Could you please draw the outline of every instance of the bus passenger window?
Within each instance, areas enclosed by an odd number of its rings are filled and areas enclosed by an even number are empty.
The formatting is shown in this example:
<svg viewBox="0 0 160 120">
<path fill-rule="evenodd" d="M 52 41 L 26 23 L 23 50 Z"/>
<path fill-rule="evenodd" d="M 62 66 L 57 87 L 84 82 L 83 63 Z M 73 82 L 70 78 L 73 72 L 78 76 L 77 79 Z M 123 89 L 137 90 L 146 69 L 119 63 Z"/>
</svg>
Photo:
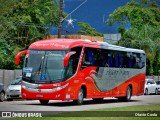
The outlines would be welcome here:
<svg viewBox="0 0 160 120">
<path fill-rule="evenodd" d="M 87 48 L 86 48 L 84 52 L 84 54 L 82 64 L 82 68 L 89 66 L 95 65 L 94 64 L 93 53 L 91 49 Z"/>
<path fill-rule="evenodd" d="M 133 57 L 134 55 L 134 66 L 132 67 L 136 68 L 140 68 L 140 57 L 139 59 L 138 54 L 134 54 Z"/>
<path fill-rule="evenodd" d="M 114 57 L 115 61 L 115 67 L 119 67 L 119 55 L 117 54 L 115 54 L 115 59 Z"/>
<path fill-rule="evenodd" d="M 122 54 L 120 54 L 119 57 L 119 67 L 123 67 L 123 59 L 124 59 Z"/>
<path fill-rule="evenodd" d="M 141 67 L 142 69 L 145 65 L 145 60 L 146 58 L 144 53 L 143 52 L 140 56 Z"/>
<path fill-rule="evenodd" d="M 88 66 L 90 63 L 87 55 L 85 54 L 84 54 L 82 62 L 82 66 Z"/>
<path fill-rule="evenodd" d="M 112 63 L 113 59 L 112 58 L 112 54 L 110 52 L 108 55 L 108 66 L 111 67 L 112 67 Z"/>
<path fill-rule="evenodd" d="M 109 67 L 108 60 L 108 50 L 104 50 L 104 58 L 103 56 L 104 62 L 104 67 Z"/>
<path fill-rule="evenodd" d="M 106 58 L 105 51 L 103 50 L 101 51 L 102 61 L 102 67 L 105 67 Z"/>
<path fill-rule="evenodd" d="M 80 58 L 81 53 L 82 49 L 82 47 L 74 47 L 76 48 L 72 48 L 71 51 L 76 51 L 76 54 L 74 56 L 74 63 L 75 69 L 77 69 L 79 60 Z"/>
<path fill-rule="evenodd" d="M 128 56 L 126 55 L 124 55 L 124 63 L 123 67 L 128 68 Z"/>
<path fill-rule="evenodd" d="M 93 53 L 91 49 L 87 49 L 87 53 L 90 64 L 90 65 L 94 65 L 94 62 Z"/>
<path fill-rule="evenodd" d="M 136 62 L 137 68 L 140 68 L 140 59 L 137 55 Z"/>
<path fill-rule="evenodd" d="M 136 54 L 133 54 L 133 68 L 137 68 L 136 65 Z"/>
<path fill-rule="evenodd" d="M 102 67 L 103 65 L 102 61 L 103 57 L 101 51 L 101 49 L 93 49 L 94 51 L 94 56 L 95 66 L 98 67 Z"/>
<path fill-rule="evenodd" d="M 127 54 L 128 60 L 128 68 L 132 68 L 133 66 L 133 57 L 132 53 L 128 52 Z"/>
</svg>

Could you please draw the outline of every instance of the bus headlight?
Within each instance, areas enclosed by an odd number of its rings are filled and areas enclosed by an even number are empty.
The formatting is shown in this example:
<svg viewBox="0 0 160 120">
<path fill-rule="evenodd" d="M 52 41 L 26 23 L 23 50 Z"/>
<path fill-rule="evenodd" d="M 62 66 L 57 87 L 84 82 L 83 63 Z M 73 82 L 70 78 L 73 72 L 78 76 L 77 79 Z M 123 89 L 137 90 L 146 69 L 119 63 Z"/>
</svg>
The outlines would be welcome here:
<svg viewBox="0 0 160 120">
<path fill-rule="evenodd" d="M 69 85 L 69 83 L 65 84 L 64 86 L 60 86 L 56 88 L 53 88 L 54 91 L 57 91 L 63 89 Z"/>
</svg>

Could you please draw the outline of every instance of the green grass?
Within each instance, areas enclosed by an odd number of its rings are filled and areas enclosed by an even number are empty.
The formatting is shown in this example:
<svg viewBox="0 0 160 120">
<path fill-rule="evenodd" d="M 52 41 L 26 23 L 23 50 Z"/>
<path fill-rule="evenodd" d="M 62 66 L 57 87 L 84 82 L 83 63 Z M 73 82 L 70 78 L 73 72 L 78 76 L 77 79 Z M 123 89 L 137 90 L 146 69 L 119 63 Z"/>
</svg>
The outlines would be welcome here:
<svg viewBox="0 0 160 120">
<path fill-rule="evenodd" d="M 12 120 L 45 120 L 134 120 L 158 120 L 160 119 L 160 104 L 152 104 L 150 105 L 132 106 L 126 107 L 108 108 L 92 110 L 85 111 L 79 112 L 70 112 L 51 115 L 44 116 L 41 118 L 12 118 L 8 120 Z M 135 113 L 142 113 L 140 112 L 145 113 L 156 113 L 159 117 L 135 117 Z M 114 117 L 115 115 L 120 117 Z M 126 116 L 132 116 L 130 117 L 124 117 Z M 85 117 L 82 117 L 83 115 Z M 131 111 L 133 112 L 128 112 Z M 108 116 L 110 117 L 105 117 Z M 80 115 L 81 117 L 79 117 Z"/>
</svg>

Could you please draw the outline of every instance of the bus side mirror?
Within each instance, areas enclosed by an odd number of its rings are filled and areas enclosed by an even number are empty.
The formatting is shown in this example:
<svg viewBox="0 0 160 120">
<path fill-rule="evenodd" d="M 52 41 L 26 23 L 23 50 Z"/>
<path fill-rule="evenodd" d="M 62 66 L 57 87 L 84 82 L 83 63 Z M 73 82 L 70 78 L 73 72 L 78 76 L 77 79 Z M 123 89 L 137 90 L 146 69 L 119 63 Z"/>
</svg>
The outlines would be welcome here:
<svg viewBox="0 0 160 120">
<path fill-rule="evenodd" d="M 68 52 L 64 57 L 64 67 L 68 66 L 70 56 L 74 55 L 76 52 L 74 51 L 70 51 L 72 52 Z"/>
<path fill-rule="evenodd" d="M 20 58 L 22 55 L 27 53 L 27 50 L 25 50 L 20 52 L 16 55 L 15 60 L 15 64 L 18 65 L 20 64 Z"/>
</svg>

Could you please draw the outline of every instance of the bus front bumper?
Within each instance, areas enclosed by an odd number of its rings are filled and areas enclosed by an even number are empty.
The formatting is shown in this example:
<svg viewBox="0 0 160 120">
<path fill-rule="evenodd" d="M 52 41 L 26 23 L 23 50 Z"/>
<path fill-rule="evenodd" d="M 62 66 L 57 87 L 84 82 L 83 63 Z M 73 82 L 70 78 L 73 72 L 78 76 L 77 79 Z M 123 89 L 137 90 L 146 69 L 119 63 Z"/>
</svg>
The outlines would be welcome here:
<svg viewBox="0 0 160 120">
<path fill-rule="evenodd" d="M 66 88 L 60 89 L 62 88 L 50 89 L 35 89 L 27 88 L 23 86 L 22 85 L 21 91 L 21 95 L 23 99 L 27 99 L 40 100 L 65 100 L 70 99 L 70 95 L 66 93 Z"/>
</svg>

